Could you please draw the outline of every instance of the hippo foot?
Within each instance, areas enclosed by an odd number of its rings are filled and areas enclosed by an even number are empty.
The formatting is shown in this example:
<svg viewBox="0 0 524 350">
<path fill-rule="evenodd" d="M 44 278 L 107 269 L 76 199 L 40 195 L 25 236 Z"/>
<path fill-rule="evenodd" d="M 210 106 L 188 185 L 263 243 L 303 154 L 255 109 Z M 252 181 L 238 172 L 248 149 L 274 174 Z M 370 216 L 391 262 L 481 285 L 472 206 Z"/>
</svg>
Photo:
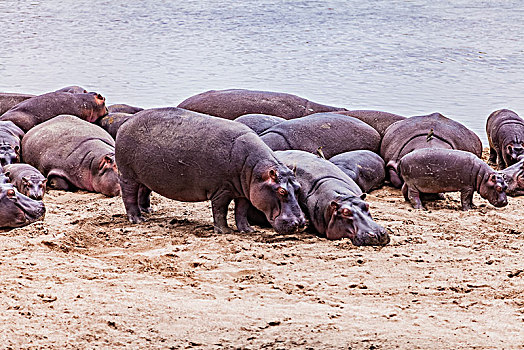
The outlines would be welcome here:
<svg viewBox="0 0 524 350">
<path fill-rule="evenodd" d="M 146 221 L 146 219 L 144 217 L 136 215 L 128 215 L 128 218 L 130 222 L 134 224 L 138 224 Z"/>
<path fill-rule="evenodd" d="M 227 226 L 223 227 L 214 226 L 214 232 L 217 234 L 229 234 L 233 233 L 233 230 Z"/>
<path fill-rule="evenodd" d="M 254 230 L 251 226 L 246 226 L 248 227 L 241 227 L 243 228 L 238 227 L 239 232 L 242 233 L 251 233 L 255 232 L 255 228 Z"/>
<path fill-rule="evenodd" d="M 147 214 L 151 214 L 153 210 L 152 209 L 151 207 L 140 207 L 140 211 L 143 213 Z"/>
</svg>

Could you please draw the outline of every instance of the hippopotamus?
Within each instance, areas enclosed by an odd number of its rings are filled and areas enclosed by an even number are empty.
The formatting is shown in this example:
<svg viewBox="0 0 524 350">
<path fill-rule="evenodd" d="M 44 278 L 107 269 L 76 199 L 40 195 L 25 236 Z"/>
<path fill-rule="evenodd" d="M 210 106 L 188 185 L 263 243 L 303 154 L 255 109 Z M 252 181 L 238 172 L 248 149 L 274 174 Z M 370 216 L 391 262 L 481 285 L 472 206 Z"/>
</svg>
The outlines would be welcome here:
<svg viewBox="0 0 524 350">
<path fill-rule="evenodd" d="M 239 117 L 233 120 L 248 126 L 259 135 L 266 130 L 286 120 L 286 119 L 279 117 L 269 115 L 259 114 L 247 114 Z"/>
<path fill-rule="evenodd" d="M 149 197 L 152 190 L 170 199 L 193 202 L 211 200 L 215 233 L 230 233 L 226 218 L 229 202 L 235 200 L 235 217 L 237 229 L 242 232 L 253 231 L 247 220 L 247 213 L 250 203 L 263 212 L 275 230 L 280 233 L 292 233 L 305 225 L 305 219 L 296 199 L 299 185 L 291 171 L 276 158 L 274 154 L 251 129 L 243 124 L 178 108 L 167 108 L 147 109 L 138 113 L 121 127 L 116 137 L 116 160 L 119 167 L 122 197 L 129 220 L 134 224 L 144 221 L 142 213 L 151 212 Z"/>
<path fill-rule="evenodd" d="M 368 150 L 354 150 L 356 151 L 345 152 L 328 159 L 339 168 L 354 181 L 355 181 L 362 191 L 366 193 L 373 189 L 379 188 L 383 184 L 385 177 L 385 161 L 377 154 Z"/>
<path fill-rule="evenodd" d="M 35 95 L 28 94 L 10 93 L 0 93 L 0 116 L 18 104 L 30 98 L 35 97 Z"/>
<path fill-rule="evenodd" d="M 56 90 L 56 92 L 65 92 L 77 94 L 78 93 L 87 93 L 88 91 L 82 87 L 73 85 L 74 86 L 69 86 Z"/>
<path fill-rule="evenodd" d="M 401 188 L 402 184 L 402 180 L 397 171 L 398 162 L 404 155 L 416 149 L 427 148 L 437 148 L 461 150 L 470 152 L 480 158 L 482 151 L 482 144 L 480 139 L 475 133 L 459 123 L 444 116 L 439 113 L 435 113 L 428 115 L 411 117 L 394 123 L 387 128 L 381 143 L 380 153 L 386 164 L 386 174 L 394 187 Z"/>
<path fill-rule="evenodd" d="M 391 113 L 381 111 L 369 110 L 350 110 L 348 111 L 339 111 L 335 112 L 335 113 L 353 117 L 358 119 L 366 123 L 372 127 L 379 132 L 380 136 L 383 137 L 387 128 L 392 124 L 398 121 L 406 119 L 406 117 Z"/>
<path fill-rule="evenodd" d="M 9 182 L 13 184 L 17 188 L 19 192 L 28 197 L 37 200 L 42 200 L 45 194 L 47 179 L 35 168 L 29 164 L 21 163 L 11 164 L 4 167 L 5 175 L 9 178 Z"/>
<path fill-rule="evenodd" d="M 333 113 L 319 113 L 283 122 L 276 125 L 261 133 L 260 138 L 273 150 L 289 150 L 293 149 L 306 151 L 312 153 L 322 152 L 325 158 L 328 159 L 338 154 L 354 150 L 365 149 L 376 152 L 378 152 L 380 141 L 380 136 L 377 131 L 367 124 L 357 119 Z"/>
<path fill-rule="evenodd" d="M 12 121 L 25 132 L 26 132 L 36 125 L 62 114 L 74 115 L 89 122 L 94 122 L 99 118 L 107 114 L 107 109 L 105 105 L 105 98 L 99 94 L 93 92 L 85 93 L 52 92 L 31 98 L 20 103 L 1 116 L 0 120 L 8 120 Z"/>
<path fill-rule="evenodd" d="M 246 114 L 263 114 L 277 116 L 286 119 L 293 119 L 320 112 L 328 112 L 342 110 L 347 110 L 344 108 L 336 107 L 319 104 L 298 96 L 286 93 L 247 90 L 243 89 L 231 89 L 227 90 L 212 90 L 192 96 L 180 103 L 178 107 L 231 120 Z"/>
<path fill-rule="evenodd" d="M 524 156 L 524 120 L 518 116 L 515 112 L 507 109 L 500 109 L 490 114 L 487 120 L 486 126 L 486 130 L 490 148 L 489 162 L 498 164 L 499 169 L 503 169 L 516 163 Z"/>
<path fill-rule="evenodd" d="M 510 196 L 520 196 L 524 195 L 524 159 L 521 159 L 516 163 L 508 167 L 503 170 L 499 171 L 502 175 L 507 184 L 507 188 L 506 193 Z"/>
<path fill-rule="evenodd" d="M 25 133 L 11 121 L 0 121 L 0 165 L 5 166 L 5 165 L 20 161 L 20 142 Z"/>
<path fill-rule="evenodd" d="M 458 150 L 425 148 L 412 151 L 401 158 L 398 168 L 404 181 L 402 192 L 406 200 L 410 202 L 415 209 L 424 209 L 420 200 L 420 193 L 438 193 L 460 191 L 462 210 L 470 210 L 473 206 L 473 195 L 476 190 L 481 197 L 487 200 L 496 207 L 502 207 L 508 205 L 506 193 L 507 186 L 502 174 L 497 172 L 471 152 Z"/>
<path fill-rule="evenodd" d="M 18 192 L 12 184 L 8 183 L 2 183 L 0 186 L 0 227 L 22 227 L 43 218 L 45 212 L 45 208 L 43 202 L 34 200 Z"/>
<path fill-rule="evenodd" d="M 96 124 L 103 128 L 105 130 L 115 139 L 119 128 L 126 122 L 130 119 L 134 117 L 134 114 L 116 112 L 114 113 L 110 113 L 96 121 Z"/>
<path fill-rule="evenodd" d="M 298 193 L 298 200 L 309 221 L 317 232 L 331 240 L 349 238 L 355 246 L 370 245 L 385 245 L 389 243 L 390 239 L 387 231 L 373 220 L 369 211 L 369 206 L 364 200 L 366 196 L 354 181 L 345 174 L 333 163 L 307 152 L 296 150 L 274 152 L 277 158 L 294 171 L 301 187 Z"/>
<path fill-rule="evenodd" d="M 108 106 L 108 113 L 121 113 L 134 114 L 138 112 L 143 110 L 143 108 L 131 106 L 126 104 L 115 104 Z"/>
<path fill-rule="evenodd" d="M 54 118 L 38 125 L 31 129 L 24 137 L 22 141 L 22 156 L 25 162 L 37 168 L 48 180 L 48 186 L 52 188 L 66 190 L 82 189 L 88 191 L 101 193 L 107 196 L 117 196 L 120 192 L 120 188 L 116 165 L 114 159 L 114 140 L 107 132 L 98 126 L 73 116 L 63 115 Z"/>
</svg>

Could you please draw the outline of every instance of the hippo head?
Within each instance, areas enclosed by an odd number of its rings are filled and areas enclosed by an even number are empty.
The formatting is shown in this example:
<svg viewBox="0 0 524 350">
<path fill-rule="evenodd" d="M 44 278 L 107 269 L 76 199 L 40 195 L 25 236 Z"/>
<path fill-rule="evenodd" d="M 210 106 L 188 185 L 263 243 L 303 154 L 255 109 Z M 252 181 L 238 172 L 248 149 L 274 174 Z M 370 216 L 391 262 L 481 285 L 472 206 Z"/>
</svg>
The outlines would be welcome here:
<svg viewBox="0 0 524 350">
<path fill-rule="evenodd" d="M 520 159 L 517 163 L 507 168 L 500 172 L 502 175 L 507 185 L 507 189 L 506 191 L 507 195 L 514 196 L 519 196 L 524 195 L 524 159 Z"/>
<path fill-rule="evenodd" d="M 508 166 L 517 163 L 519 159 L 523 157 L 524 155 L 524 142 L 509 142 L 505 147 L 505 160 Z"/>
<path fill-rule="evenodd" d="M 45 213 L 45 207 L 41 201 L 36 201 L 18 192 L 11 184 L 7 183 L 0 185 L 0 227 L 21 227 L 36 221 L 43 217 Z"/>
<path fill-rule="evenodd" d="M 93 123 L 97 121 L 100 118 L 108 114 L 108 110 L 105 104 L 105 98 L 101 95 L 95 92 L 89 92 L 90 100 L 91 100 L 89 105 L 83 105 L 87 108 L 84 111 L 83 116 L 86 121 Z"/>
<path fill-rule="evenodd" d="M 24 176 L 21 180 L 21 186 L 19 189 L 21 193 L 28 197 L 32 199 L 38 200 L 42 200 L 44 196 L 46 189 L 46 185 L 47 179 L 33 176 Z"/>
<path fill-rule="evenodd" d="M 118 171 L 114 158 L 114 154 L 105 154 L 98 163 L 97 167 L 91 170 L 96 172 L 93 176 L 92 181 L 92 185 L 95 191 L 103 194 L 110 197 L 117 196 L 120 194 L 120 186 L 119 182 Z"/>
<path fill-rule="evenodd" d="M 297 201 L 296 196 L 300 188 L 300 186 L 290 169 L 281 164 L 258 172 L 257 166 L 253 172 L 257 174 L 251 182 L 249 190 L 251 203 L 259 210 L 263 212 L 269 222 L 276 232 L 285 234 L 295 232 L 305 226 L 306 221 L 303 213 Z"/>
<path fill-rule="evenodd" d="M 369 206 L 364 200 L 366 195 L 362 193 L 361 197 L 355 196 L 344 198 L 338 198 L 332 201 L 326 211 L 327 226 L 325 235 L 329 239 L 334 240 L 344 238 L 349 238 L 355 246 L 370 245 L 387 245 L 390 241 L 387 231 L 381 226 L 374 222 L 369 212 Z"/>
<path fill-rule="evenodd" d="M 0 165 L 3 166 L 14 163 L 19 162 L 20 158 L 19 157 L 19 146 L 15 145 L 15 146 L 8 144 L 1 144 L 0 147 Z"/>
<path fill-rule="evenodd" d="M 487 200 L 496 207 L 505 207 L 508 203 L 506 194 L 507 186 L 502 173 L 496 172 L 492 172 L 485 177 L 481 182 L 478 191 L 481 197 Z"/>
</svg>

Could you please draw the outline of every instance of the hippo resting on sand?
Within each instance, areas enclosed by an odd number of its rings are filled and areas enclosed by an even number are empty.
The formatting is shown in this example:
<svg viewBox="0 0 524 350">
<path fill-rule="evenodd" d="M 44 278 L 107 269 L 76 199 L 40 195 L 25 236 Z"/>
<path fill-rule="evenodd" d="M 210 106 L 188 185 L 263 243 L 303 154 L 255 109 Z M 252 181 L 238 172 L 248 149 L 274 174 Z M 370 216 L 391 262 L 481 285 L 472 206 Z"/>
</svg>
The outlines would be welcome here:
<svg viewBox="0 0 524 350">
<path fill-rule="evenodd" d="M 126 122 L 130 119 L 134 117 L 134 114 L 116 112 L 114 113 L 110 113 L 103 117 L 97 120 L 96 124 L 103 128 L 105 130 L 116 140 L 116 135 L 120 127 Z"/>
<path fill-rule="evenodd" d="M 23 137 L 25 133 L 11 121 L 0 121 L 0 165 L 4 166 L 13 163 L 20 161 L 20 142 Z"/>
<path fill-rule="evenodd" d="M 56 90 L 56 92 L 63 92 L 76 93 L 74 94 L 81 93 L 87 93 L 88 91 L 82 87 L 73 85 L 74 86 L 69 86 Z"/>
<path fill-rule="evenodd" d="M 30 98 L 35 97 L 35 95 L 28 94 L 10 93 L 0 93 L 0 116 L 18 104 Z"/>
<path fill-rule="evenodd" d="M 291 94 L 265 91 L 258 91 L 239 89 L 230 89 L 228 90 L 212 90 L 190 97 L 179 104 L 178 107 L 210 115 L 232 120 L 242 115 L 249 114 L 263 114 L 277 116 L 286 119 L 293 119 L 320 112 L 328 112 L 342 110 L 346 108 L 335 107 L 319 104 Z"/>
<path fill-rule="evenodd" d="M 354 181 L 355 181 L 362 191 L 366 193 L 373 189 L 379 188 L 383 184 L 385 177 L 385 164 L 383 159 L 377 154 L 368 150 L 357 150 L 339 154 L 329 159 L 329 161 L 336 165 L 339 168 Z"/>
<path fill-rule="evenodd" d="M 44 204 L 40 201 L 36 201 L 18 192 L 12 184 L 0 181 L 0 227 L 22 227 L 43 218 L 45 211 Z"/>
<path fill-rule="evenodd" d="M 95 92 L 85 93 L 53 92 L 31 98 L 20 103 L 1 116 L 0 120 L 8 120 L 12 121 L 19 127 L 26 132 L 36 125 L 62 114 L 74 115 L 89 122 L 94 122 L 99 118 L 107 114 L 107 109 L 105 106 L 105 98 Z"/>
<path fill-rule="evenodd" d="M 121 113 L 134 114 L 138 112 L 143 110 L 143 108 L 131 106 L 126 104 L 115 104 L 108 106 L 108 113 Z"/>
<path fill-rule="evenodd" d="M 142 212 L 151 212 L 149 194 L 154 191 L 170 199 L 192 202 L 211 200 L 215 233 L 231 233 L 226 220 L 229 203 L 235 199 L 235 216 L 237 229 L 242 232 L 253 232 L 247 220 L 247 213 L 250 203 L 263 212 L 275 230 L 280 233 L 291 233 L 305 225 L 305 218 L 294 196 L 299 187 L 290 169 L 277 160 L 273 153 L 252 130 L 243 124 L 177 108 L 160 108 L 141 111 L 121 127 L 116 137 L 116 159 L 119 167 L 122 196 L 129 220 L 133 223 L 143 222 Z"/>
<path fill-rule="evenodd" d="M 461 191 L 461 198 L 462 210 L 470 210 L 473 206 L 473 195 L 476 190 L 481 197 L 487 200 L 496 207 L 502 207 L 507 205 L 506 184 L 501 174 L 495 171 L 488 165 L 472 153 L 464 151 L 444 149 L 432 149 L 428 148 L 413 151 L 406 155 L 400 160 L 399 169 L 404 182 L 402 189 L 405 199 L 410 201 L 415 209 L 424 209 L 420 200 L 420 193 L 435 193 Z"/>
<path fill-rule="evenodd" d="M 249 127 L 259 135 L 266 130 L 282 122 L 286 121 L 286 119 L 279 117 L 269 115 L 259 114 L 247 114 L 239 117 L 234 120 L 243 124 Z"/>
<path fill-rule="evenodd" d="M 115 196 L 119 194 L 120 189 L 116 166 L 114 160 L 114 141 L 109 134 L 97 125 L 87 122 L 73 116 L 64 115 L 56 117 L 33 128 L 26 134 L 22 141 L 22 153 L 24 161 L 38 169 L 42 174 L 48 178 L 48 185 L 52 188 L 66 190 L 73 190 L 77 188 L 89 191 L 101 193 L 107 196 Z"/>
<path fill-rule="evenodd" d="M 42 200 L 45 194 L 47 179 L 35 168 L 28 164 L 19 163 L 15 164 L 11 164 L 4 167 L 5 174 L 13 185 L 17 188 L 19 192 L 28 197 L 37 200 Z"/>
<path fill-rule="evenodd" d="M 317 154 L 319 147 L 327 159 L 341 153 L 356 150 L 366 149 L 371 151 L 378 152 L 380 141 L 380 136 L 377 131 L 367 124 L 357 119 L 333 113 L 319 113 L 304 117 L 286 121 L 272 127 L 261 133 L 260 138 L 273 150 L 301 150 Z"/>
<path fill-rule="evenodd" d="M 508 186 L 506 191 L 507 195 L 512 196 L 520 196 L 524 195 L 524 159 L 521 160 L 503 170 L 499 171 L 502 175 Z"/>
<path fill-rule="evenodd" d="M 518 116 L 515 112 L 507 109 L 502 109 L 491 113 L 487 120 L 486 126 L 486 130 L 490 148 L 489 162 L 498 164 L 499 169 L 503 169 L 518 162 L 520 158 L 524 157 L 524 120 Z"/>
<path fill-rule="evenodd" d="M 366 123 L 372 127 L 379 132 L 380 136 L 383 137 L 387 128 L 392 124 L 398 121 L 406 119 L 406 117 L 386 112 L 370 110 L 352 110 L 348 111 L 339 111 L 335 112 L 335 113 L 353 117 L 358 119 Z"/>
<path fill-rule="evenodd" d="M 397 122 L 388 127 L 381 142 L 380 154 L 386 163 L 386 174 L 389 178 L 393 186 L 399 188 L 402 186 L 402 180 L 397 171 L 398 161 L 405 155 L 414 150 L 424 148 L 436 148 L 461 150 L 470 152 L 480 158 L 482 151 L 482 144 L 478 136 L 473 132 L 461 124 L 446 117 L 438 113 L 434 113 L 429 115 L 411 117 Z"/>
</svg>

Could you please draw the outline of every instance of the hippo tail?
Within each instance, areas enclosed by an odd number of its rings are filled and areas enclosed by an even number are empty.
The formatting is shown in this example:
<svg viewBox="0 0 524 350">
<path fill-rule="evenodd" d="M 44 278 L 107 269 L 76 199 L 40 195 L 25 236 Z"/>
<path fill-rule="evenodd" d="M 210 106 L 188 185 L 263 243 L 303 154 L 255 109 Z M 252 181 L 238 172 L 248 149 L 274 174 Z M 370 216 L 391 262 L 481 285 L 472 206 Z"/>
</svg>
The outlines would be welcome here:
<svg viewBox="0 0 524 350">
<path fill-rule="evenodd" d="M 386 173 L 389 177 L 389 179 L 392 185 L 397 188 L 401 188 L 403 183 L 399 168 L 398 169 L 399 163 L 399 162 L 391 160 L 387 163 L 386 168 Z"/>
</svg>

